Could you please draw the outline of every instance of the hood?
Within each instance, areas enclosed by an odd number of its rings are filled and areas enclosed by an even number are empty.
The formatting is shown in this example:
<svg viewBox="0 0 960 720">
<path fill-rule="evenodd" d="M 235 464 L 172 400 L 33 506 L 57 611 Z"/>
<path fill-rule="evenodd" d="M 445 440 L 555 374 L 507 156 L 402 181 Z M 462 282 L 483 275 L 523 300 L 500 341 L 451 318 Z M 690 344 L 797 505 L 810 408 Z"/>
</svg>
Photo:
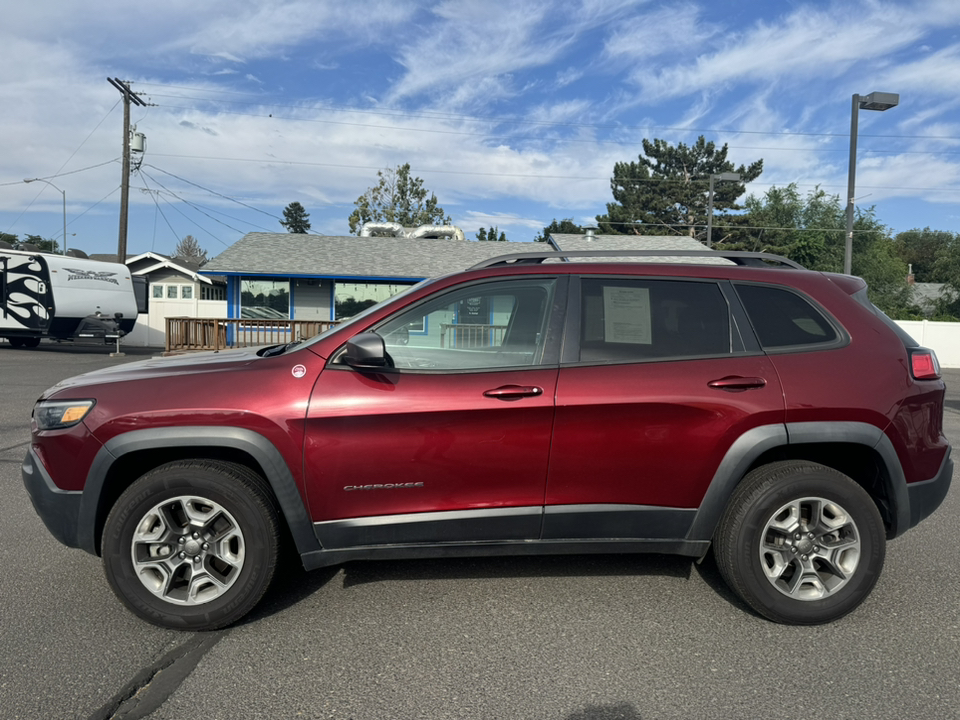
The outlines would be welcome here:
<svg viewBox="0 0 960 720">
<path fill-rule="evenodd" d="M 243 348 L 245 349 L 206 352 L 168 357 L 156 357 L 149 359 L 96 370 L 61 381 L 43 393 L 43 397 L 74 387 L 185 375 L 191 374 L 220 372 L 239 368 L 263 359 L 256 355 L 257 348 Z"/>
</svg>

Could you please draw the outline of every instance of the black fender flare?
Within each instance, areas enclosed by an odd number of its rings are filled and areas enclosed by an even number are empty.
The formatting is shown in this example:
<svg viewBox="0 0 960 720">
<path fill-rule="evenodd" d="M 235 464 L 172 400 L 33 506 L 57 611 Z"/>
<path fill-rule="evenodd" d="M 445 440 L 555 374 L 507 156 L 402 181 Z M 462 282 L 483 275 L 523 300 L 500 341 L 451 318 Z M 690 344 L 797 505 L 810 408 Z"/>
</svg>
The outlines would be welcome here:
<svg viewBox="0 0 960 720">
<path fill-rule="evenodd" d="M 279 505 L 300 554 L 321 549 L 296 483 L 281 454 L 269 440 L 255 431 L 243 428 L 216 426 L 183 426 L 130 431 L 112 438 L 99 450 L 90 467 L 80 504 L 79 515 L 78 545 L 86 551 L 96 554 L 97 540 L 95 536 L 96 520 L 104 483 L 111 466 L 123 456 L 132 452 L 176 447 L 214 447 L 234 449 L 245 452 L 255 459 L 262 469 Z"/>
<path fill-rule="evenodd" d="M 910 499 L 902 467 L 892 443 L 881 429 L 868 423 L 854 422 L 807 422 L 759 426 L 744 433 L 731 445 L 715 473 L 686 537 L 687 540 L 710 541 L 733 492 L 750 467 L 763 453 L 781 446 L 811 443 L 849 443 L 867 446 L 877 452 L 887 471 L 889 479 L 886 489 L 895 513 L 888 537 L 895 537 L 911 527 Z"/>
</svg>

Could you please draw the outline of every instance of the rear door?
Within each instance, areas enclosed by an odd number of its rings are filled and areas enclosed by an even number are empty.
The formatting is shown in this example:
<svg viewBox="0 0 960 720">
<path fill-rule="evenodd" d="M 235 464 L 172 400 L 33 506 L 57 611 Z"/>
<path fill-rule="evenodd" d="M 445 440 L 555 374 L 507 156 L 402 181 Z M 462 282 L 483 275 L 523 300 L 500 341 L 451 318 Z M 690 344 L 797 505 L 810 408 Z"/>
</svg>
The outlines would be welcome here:
<svg viewBox="0 0 960 720">
<path fill-rule="evenodd" d="M 736 439 L 757 425 L 783 423 L 784 403 L 777 372 L 745 328 L 745 321 L 729 286 L 723 281 L 624 277 L 583 277 L 574 296 L 557 391 L 557 410 L 546 495 L 543 539 L 574 538 L 683 538 L 718 466 Z"/>
</svg>

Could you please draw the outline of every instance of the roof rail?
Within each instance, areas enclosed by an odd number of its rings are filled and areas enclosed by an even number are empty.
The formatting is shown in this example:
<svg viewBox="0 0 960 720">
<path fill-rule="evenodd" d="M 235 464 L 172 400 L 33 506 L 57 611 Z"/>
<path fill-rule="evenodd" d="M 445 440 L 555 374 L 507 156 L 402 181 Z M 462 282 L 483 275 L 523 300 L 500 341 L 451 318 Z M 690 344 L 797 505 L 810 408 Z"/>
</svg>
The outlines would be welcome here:
<svg viewBox="0 0 960 720">
<path fill-rule="evenodd" d="M 705 250 L 591 250 L 515 253 L 497 256 L 481 262 L 468 269 L 473 270 L 502 265 L 539 264 L 551 259 L 559 259 L 569 262 L 571 258 L 665 257 L 672 258 L 694 258 L 698 257 L 724 259 L 740 266 L 767 267 L 783 267 L 804 270 L 803 266 L 785 257 L 767 253 L 739 251 L 715 251 Z"/>
</svg>

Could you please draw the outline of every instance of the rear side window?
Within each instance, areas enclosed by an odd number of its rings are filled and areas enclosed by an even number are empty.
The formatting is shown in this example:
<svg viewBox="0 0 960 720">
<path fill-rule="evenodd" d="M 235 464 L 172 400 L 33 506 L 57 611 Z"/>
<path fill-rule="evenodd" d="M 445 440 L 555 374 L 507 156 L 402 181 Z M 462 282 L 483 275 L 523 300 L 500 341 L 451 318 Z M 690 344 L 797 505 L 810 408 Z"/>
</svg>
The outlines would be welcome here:
<svg viewBox="0 0 960 720">
<path fill-rule="evenodd" d="M 581 362 L 629 362 L 658 359 L 722 355 L 731 353 L 731 335 L 728 305 L 720 289 L 715 283 L 682 281 L 611 278 L 581 278 L 581 309 L 580 358 Z"/>
<path fill-rule="evenodd" d="M 763 348 L 768 349 L 823 345 L 837 342 L 840 338 L 836 329 L 816 307 L 803 297 L 791 291 L 776 287 L 757 285 L 736 285 L 737 291 Z"/>
</svg>

